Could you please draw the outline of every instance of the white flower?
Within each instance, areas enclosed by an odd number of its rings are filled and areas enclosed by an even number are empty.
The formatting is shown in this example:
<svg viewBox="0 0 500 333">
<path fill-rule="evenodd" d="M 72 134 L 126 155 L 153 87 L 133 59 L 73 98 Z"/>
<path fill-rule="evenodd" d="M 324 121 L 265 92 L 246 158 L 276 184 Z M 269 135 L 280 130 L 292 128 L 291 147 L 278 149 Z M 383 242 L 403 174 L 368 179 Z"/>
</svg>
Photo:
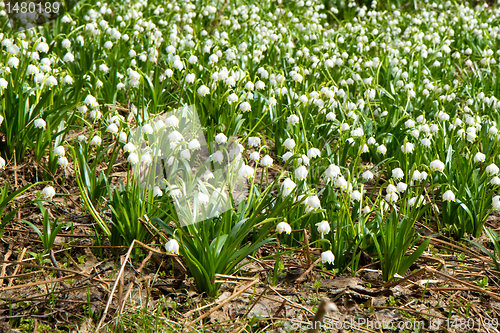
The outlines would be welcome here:
<svg viewBox="0 0 500 333">
<path fill-rule="evenodd" d="M 307 153 L 307 156 L 310 158 L 314 158 L 318 156 L 321 156 L 321 151 L 319 149 L 315 148 L 311 148 Z"/>
<path fill-rule="evenodd" d="M 153 134 L 153 127 L 149 124 L 145 124 L 147 125 L 142 126 L 141 131 L 144 134 L 149 134 L 147 135 Z"/>
<path fill-rule="evenodd" d="M 59 156 L 57 157 L 61 157 L 65 156 L 65 148 L 62 146 L 57 146 L 59 147 L 55 147 L 53 151 L 54 155 Z"/>
<path fill-rule="evenodd" d="M 396 168 L 392 170 L 392 177 L 396 179 L 400 179 L 404 177 L 404 173 L 402 169 L 400 168 Z"/>
<path fill-rule="evenodd" d="M 207 86 L 203 85 L 199 87 L 197 91 L 200 96 L 203 97 L 208 94 L 209 94 L 210 90 Z"/>
<path fill-rule="evenodd" d="M 313 196 L 309 196 L 305 201 L 306 208 L 306 212 L 309 212 L 313 210 L 317 210 L 317 209 L 321 208 L 320 202 L 319 198 L 315 195 Z"/>
<path fill-rule="evenodd" d="M 449 115 L 446 113 L 442 111 L 441 110 L 438 114 L 438 118 L 443 121 L 445 121 L 449 120 Z"/>
<path fill-rule="evenodd" d="M 392 184 L 389 184 L 386 189 L 386 193 L 390 194 L 393 193 L 397 193 L 397 187 Z"/>
<path fill-rule="evenodd" d="M 165 123 L 163 122 L 164 121 L 160 119 L 156 121 L 155 124 L 155 128 L 159 130 L 164 128 L 165 127 Z"/>
<path fill-rule="evenodd" d="M 90 145 L 94 145 L 97 146 L 101 145 L 102 141 L 100 137 L 96 135 L 96 136 L 93 137 L 90 142 Z"/>
<path fill-rule="evenodd" d="M 116 135 L 117 134 L 119 130 L 117 125 L 114 123 L 110 124 L 107 128 L 106 131 L 114 135 Z"/>
<path fill-rule="evenodd" d="M 421 173 L 417 170 L 416 169 L 413 173 L 412 178 L 412 180 L 416 181 L 420 180 Z"/>
<path fill-rule="evenodd" d="M 204 205 L 208 204 L 209 200 L 209 199 L 208 195 L 207 195 L 202 192 L 198 192 L 196 198 L 198 202 L 204 204 Z"/>
<path fill-rule="evenodd" d="M 35 120 L 34 123 L 35 128 L 41 128 L 45 129 L 46 127 L 46 123 L 43 119 L 39 118 Z"/>
<path fill-rule="evenodd" d="M 251 106 L 249 102 L 242 102 L 239 107 L 242 112 L 247 112 L 251 111 Z"/>
<path fill-rule="evenodd" d="M 321 235 L 322 238 L 324 235 L 329 233 L 331 229 L 330 226 L 329 222 L 325 220 L 324 220 L 317 224 L 317 229 L 318 231 Z"/>
<path fill-rule="evenodd" d="M 179 61 L 178 59 L 173 62 L 173 67 L 178 70 L 181 71 L 182 71 L 184 67 L 184 63 L 180 60 Z"/>
<path fill-rule="evenodd" d="M 427 147 L 427 148 L 431 146 L 431 142 L 430 139 L 426 138 L 425 138 L 421 140 L 421 144 L 425 147 Z"/>
<path fill-rule="evenodd" d="M 377 152 L 381 154 L 386 154 L 387 150 L 385 146 L 386 145 L 379 145 L 377 148 Z"/>
<path fill-rule="evenodd" d="M 364 132 L 362 128 L 360 127 L 357 128 L 351 131 L 351 136 L 354 137 L 360 137 L 364 135 Z"/>
<path fill-rule="evenodd" d="M 332 164 L 331 163 L 325 172 L 325 177 L 330 181 L 340 176 L 341 172 L 340 168 L 336 165 Z"/>
<path fill-rule="evenodd" d="M 287 196 L 295 189 L 296 185 L 290 178 L 286 178 L 281 185 L 282 192 L 283 196 Z"/>
<path fill-rule="evenodd" d="M 408 185 L 402 182 L 399 182 L 397 185 L 397 190 L 398 192 L 402 192 L 406 191 Z"/>
<path fill-rule="evenodd" d="M 258 80 L 255 84 L 255 88 L 259 90 L 263 89 L 265 88 L 265 84 L 264 82 L 259 80 L 259 82 Z"/>
<path fill-rule="evenodd" d="M 408 142 L 407 143 L 401 146 L 401 149 L 405 154 L 412 153 L 414 149 L 414 145 L 412 143 Z"/>
<path fill-rule="evenodd" d="M 299 124 L 299 117 L 293 114 L 291 115 L 287 118 L 287 120 L 288 124 L 293 125 L 297 124 L 298 122 Z"/>
<path fill-rule="evenodd" d="M 280 222 L 276 227 L 276 231 L 280 234 L 284 233 L 289 234 L 290 234 L 292 230 L 290 225 L 288 223 L 284 222 Z"/>
<path fill-rule="evenodd" d="M 481 163 L 485 161 L 486 157 L 486 155 L 480 152 L 478 152 L 474 157 L 473 161 L 476 163 L 481 162 Z"/>
<path fill-rule="evenodd" d="M 425 201 L 424 197 L 421 194 L 419 197 L 415 197 L 411 198 L 408 200 L 408 204 L 409 206 L 413 206 L 420 207 Z"/>
<path fill-rule="evenodd" d="M 248 143 L 250 147 L 256 147 L 260 146 L 261 142 L 261 139 L 258 137 L 249 137 L 248 139 Z"/>
<path fill-rule="evenodd" d="M 136 148 L 134 144 L 130 142 L 126 144 L 125 144 L 123 148 L 124 152 L 125 152 L 129 153 L 134 151 Z"/>
<path fill-rule="evenodd" d="M 57 162 L 59 166 L 65 167 L 69 164 L 68 160 L 64 155 L 63 157 L 59 157 Z"/>
<path fill-rule="evenodd" d="M 443 200 L 446 201 L 455 201 L 455 195 L 451 190 L 447 190 L 443 195 Z"/>
<path fill-rule="evenodd" d="M 467 134 L 466 139 L 467 137 L 467 141 L 472 142 L 476 139 L 477 135 L 476 136 L 476 132 L 468 131 Z"/>
<path fill-rule="evenodd" d="M 486 173 L 489 175 L 494 175 L 498 174 L 499 170 L 499 167 L 492 163 L 486 167 Z"/>
<path fill-rule="evenodd" d="M 239 176 L 244 177 L 247 179 L 250 179 L 254 177 L 254 169 L 251 167 L 247 165 L 245 165 L 241 167 L 238 172 Z"/>
<path fill-rule="evenodd" d="M 182 194 L 181 190 L 178 188 L 174 186 L 169 186 L 168 192 L 171 197 L 180 197 Z"/>
<path fill-rule="evenodd" d="M 191 55 L 188 59 L 188 61 L 190 64 L 194 64 L 198 62 L 198 57 L 194 55 Z"/>
<path fill-rule="evenodd" d="M 170 78 L 171 77 L 173 76 L 174 72 L 169 68 L 165 70 L 165 75 Z"/>
<path fill-rule="evenodd" d="M 396 194 L 398 193 L 392 192 L 394 193 L 390 193 L 386 194 L 385 199 L 387 202 L 392 203 L 396 202 L 399 198 L 400 197 Z"/>
<path fill-rule="evenodd" d="M 66 75 L 63 79 L 63 82 L 66 84 L 73 84 L 74 80 L 73 79 L 70 75 Z M 99 85 L 99 82 L 103 83 L 100 81 L 99 81 L 98 82 Z"/>
<path fill-rule="evenodd" d="M 358 190 L 356 190 L 352 192 L 350 196 L 351 199 L 357 201 L 361 200 L 362 195 L 361 194 Z"/>
<path fill-rule="evenodd" d="M 13 56 L 11 57 L 10 57 L 7 63 L 8 66 L 12 67 L 17 68 L 19 64 L 19 59 L 17 57 Z"/>
<path fill-rule="evenodd" d="M 233 93 L 229 95 L 227 99 L 228 103 L 231 104 L 238 101 L 239 98 L 238 97 L 235 93 Z M 241 106 L 240 107 L 241 109 Z"/>
<path fill-rule="evenodd" d="M 77 107 L 77 110 L 82 113 L 85 114 L 88 109 L 86 105 L 82 105 L 82 106 Z"/>
<path fill-rule="evenodd" d="M 192 83 L 195 81 L 196 77 L 194 73 L 189 73 L 191 74 L 187 74 L 185 80 L 187 81 L 185 82 Z"/>
<path fill-rule="evenodd" d="M 328 114 L 327 112 L 326 118 L 328 121 L 332 121 L 335 120 L 336 116 L 334 113 L 335 112 L 329 112 Z"/>
<path fill-rule="evenodd" d="M 291 150 L 295 147 L 296 143 L 295 143 L 294 139 L 290 138 L 288 138 L 284 141 L 283 145 L 288 149 Z"/>
<path fill-rule="evenodd" d="M 52 199 L 56 193 L 54 188 L 51 186 L 46 186 L 41 192 L 41 197 L 47 199 Z"/>
<path fill-rule="evenodd" d="M 64 39 L 61 43 L 61 45 L 62 47 L 67 49 L 71 47 L 71 41 L 67 39 Z"/>
<path fill-rule="evenodd" d="M 222 133 L 220 133 L 215 136 L 215 141 L 219 144 L 226 143 L 227 141 L 227 137 Z"/>
<path fill-rule="evenodd" d="M 250 81 L 246 83 L 244 88 L 248 90 L 253 90 L 254 88 L 254 84 Z"/>
<path fill-rule="evenodd" d="M 172 131 L 174 132 L 169 133 L 168 138 L 172 143 L 178 143 L 184 139 L 182 135 L 182 134 L 177 131 Z"/>
<path fill-rule="evenodd" d="M 243 145 L 239 143 L 231 149 L 230 154 L 230 158 L 238 158 L 242 155 L 241 154 L 245 149 Z"/>
<path fill-rule="evenodd" d="M 373 179 L 374 176 L 372 172 L 368 170 L 366 171 L 362 174 L 362 178 L 366 180 L 370 180 Z"/>
<path fill-rule="evenodd" d="M 437 171 L 441 172 L 443 171 L 445 166 L 444 163 L 439 160 L 435 160 L 430 163 L 430 167 L 431 171 Z"/>
<path fill-rule="evenodd" d="M 99 67 L 99 70 L 105 72 L 103 73 L 107 73 L 109 71 L 109 67 L 105 64 L 101 64 Z"/>
<path fill-rule="evenodd" d="M 212 154 L 211 157 L 212 161 L 216 162 L 220 164 L 221 164 L 224 158 L 224 157 L 221 151 L 219 150 Z"/>
<path fill-rule="evenodd" d="M 194 139 L 190 141 L 188 145 L 188 148 L 193 151 L 201 149 L 201 145 L 197 139 Z"/>
<path fill-rule="evenodd" d="M 179 125 L 179 119 L 175 116 L 173 115 L 169 117 L 165 120 L 165 125 L 169 127 L 178 127 Z"/>
<path fill-rule="evenodd" d="M 165 245 L 165 249 L 168 254 L 174 254 L 178 255 L 179 253 L 179 246 L 178 242 L 174 239 L 170 239 Z"/>
<path fill-rule="evenodd" d="M 39 42 L 41 43 L 38 43 L 35 49 L 35 50 L 39 52 L 46 53 L 49 51 L 49 46 L 48 44 L 44 42 Z"/>
<path fill-rule="evenodd" d="M 91 95 L 89 95 L 85 98 L 84 103 L 92 107 L 96 107 L 100 105 L 97 102 L 96 98 Z"/>
<path fill-rule="evenodd" d="M 182 151 L 181 150 L 180 157 L 183 159 L 189 160 L 191 158 L 191 154 L 189 149 L 186 149 Z"/>
<path fill-rule="evenodd" d="M 323 252 L 321 253 L 321 257 L 322 263 L 326 263 L 333 264 L 335 259 L 335 257 L 333 253 L 329 250 L 325 252 Z"/>
<path fill-rule="evenodd" d="M 260 155 L 258 151 L 253 151 L 255 152 L 252 152 L 249 156 L 250 159 L 256 162 L 258 162 L 260 159 Z"/>
<path fill-rule="evenodd" d="M 405 123 L 405 127 L 408 128 L 413 128 L 415 125 L 415 121 L 414 121 L 411 119 L 407 120 Z"/>
<path fill-rule="evenodd" d="M 6 89 L 8 86 L 8 81 L 3 78 L 0 78 L 0 90 Z"/>
<path fill-rule="evenodd" d="M 202 176 L 202 179 L 206 181 L 210 180 L 210 179 L 214 178 L 214 174 L 209 170 L 206 170 Z"/>
<path fill-rule="evenodd" d="M 139 162 L 139 158 L 137 154 L 135 153 L 130 153 L 127 159 L 132 165 L 134 165 L 138 163 Z"/>
<path fill-rule="evenodd" d="M 306 167 L 302 165 L 297 168 L 294 173 L 296 178 L 300 180 L 303 180 L 307 178 L 308 172 L 308 171 Z"/>
<path fill-rule="evenodd" d="M 264 167 L 270 167 L 272 165 L 273 161 L 273 160 L 269 155 L 265 155 L 262 159 L 261 161 L 261 165 Z"/>
<path fill-rule="evenodd" d="M 309 165 L 310 160 L 308 156 L 304 155 L 301 156 L 301 157 L 297 159 L 298 163 L 302 165 L 302 164 L 306 166 L 310 166 Z"/>
<path fill-rule="evenodd" d="M 294 155 L 292 152 L 286 152 L 282 157 L 283 161 L 286 161 L 284 162 L 288 161 L 288 159 Z"/>
<path fill-rule="evenodd" d="M 496 176 L 492 178 L 490 182 L 491 185 L 500 185 L 500 178 Z"/>
<path fill-rule="evenodd" d="M 338 177 L 335 181 L 335 186 L 343 190 L 345 190 L 347 189 L 349 185 L 345 178 L 342 176 L 340 177 Z"/>
<path fill-rule="evenodd" d="M 153 192 L 153 196 L 155 197 L 159 196 L 160 198 L 163 194 L 163 193 L 159 186 L 155 186 Z"/>
</svg>

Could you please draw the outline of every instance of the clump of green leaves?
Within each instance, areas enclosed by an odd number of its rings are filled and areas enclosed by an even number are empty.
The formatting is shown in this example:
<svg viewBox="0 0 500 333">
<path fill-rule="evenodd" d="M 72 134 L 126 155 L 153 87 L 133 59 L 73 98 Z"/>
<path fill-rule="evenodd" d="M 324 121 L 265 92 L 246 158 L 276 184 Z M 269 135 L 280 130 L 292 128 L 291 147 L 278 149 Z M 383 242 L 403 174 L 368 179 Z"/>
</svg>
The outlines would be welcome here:
<svg viewBox="0 0 500 333">
<path fill-rule="evenodd" d="M 291 205 L 290 198 L 274 197 L 269 193 L 278 185 L 277 180 L 260 194 L 256 185 L 247 200 L 240 201 L 236 211 L 226 211 L 219 216 L 200 222 L 184 226 L 180 225 L 177 220 L 175 230 L 159 219 L 154 219 L 163 229 L 178 241 L 180 248 L 180 255 L 193 276 L 199 292 L 205 292 L 210 296 L 215 296 L 220 286 L 219 282 L 214 284 L 215 274 L 233 274 L 237 269 L 238 264 L 248 256 L 264 245 L 275 240 L 269 233 L 280 220 L 280 213 Z"/>
<path fill-rule="evenodd" d="M 59 223 L 59 220 L 57 218 L 50 222 L 48 209 L 46 209 L 43 204 L 43 201 L 37 200 L 37 204 L 41 212 L 42 216 L 42 227 L 41 229 L 29 221 L 22 220 L 32 228 L 39 237 L 42 242 L 45 254 L 50 252 L 54 244 L 55 239 L 60 231 L 67 223 Z"/>
</svg>

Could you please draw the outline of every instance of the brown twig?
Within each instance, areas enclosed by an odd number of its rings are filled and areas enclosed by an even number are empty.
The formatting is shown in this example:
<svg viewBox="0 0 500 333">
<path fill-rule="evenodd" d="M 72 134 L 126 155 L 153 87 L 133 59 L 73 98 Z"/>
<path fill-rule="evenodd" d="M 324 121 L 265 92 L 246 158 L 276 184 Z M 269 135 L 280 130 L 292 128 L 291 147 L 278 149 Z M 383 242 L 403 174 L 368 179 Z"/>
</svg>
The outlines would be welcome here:
<svg viewBox="0 0 500 333">
<path fill-rule="evenodd" d="M 101 327 L 104 322 L 110 307 L 113 297 L 115 291 L 120 281 L 120 279 L 124 271 L 127 262 L 133 249 L 135 244 L 138 241 L 134 240 L 133 241 L 128 250 L 124 259 L 117 277 L 110 293 L 110 295 L 104 311 L 98 325 L 95 331 L 99 331 Z"/>
<path fill-rule="evenodd" d="M 313 268 L 318 264 L 321 259 L 322 258 L 318 258 L 315 262 L 311 264 L 307 270 L 295 281 L 297 284 L 301 282 L 304 277 L 309 273 L 310 273 Z"/>
<path fill-rule="evenodd" d="M 1 275 L 0 273 L 0 278 L 2 278 L 6 275 L 6 271 L 8 259 L 9 259 L 13 252 L 12 249 L 12 244 L 9 244 L 8 250 L 4 257 L 4 262 L 2 268 Z M 3 279 L 0 283 L 0 287 L 3 283 Z"/>
<path fill-rule="evenodd" d="M 212 27 L 211 27 L 209 35 L 210 33 L 211 35 L 216 28 L 220 20 L 220 18 L 221 16 L 228 4 L 228 0 L 225 0 L 223 5 L 222 8 L 218 11 L 217 16 L 212 23 Z"/>
<path fill-rule="evenodd" d="M 27 251 L 27 249 L 28 248 L 24 247 L 21 253 L 18 258 L 18 261 L 22 261 Z M 19 265 L 17 265 L 13 273 L 10 277 L 15 276 L 16 276 L 21 266 Z M 9 280 L 8 287 L 10 287 L 15 279 L 11 278 Z"/>
<path fill-rule="evenodd" d="M 47 284 L 59 282 L 69 279 L 70 279 L 76 276 L 75 274 L 72 274 L 67 276 L 55 279 L 41 281 L 33 282 L 21 285 L 17 285 L 8 287 L 0 288 L 0 292 L 4 292 L 10 290 L 19 289 L 27 287 Z"/>
<path fill-rule="evenodd" d="M 229 302 L 240 295 L 248 289 L 260 281 L 256 278 L 255 280 L 241 287 L 240 290 L 232 295 L 225 299 L 220 303 L 216 306 L 201 316 L 192 321 L 185 324 L 184 327 L 188 329 L 194 324 L 202 320 L 208 316 L 215 311 L 219 309 L 227 303 Z"/>
</svg>

